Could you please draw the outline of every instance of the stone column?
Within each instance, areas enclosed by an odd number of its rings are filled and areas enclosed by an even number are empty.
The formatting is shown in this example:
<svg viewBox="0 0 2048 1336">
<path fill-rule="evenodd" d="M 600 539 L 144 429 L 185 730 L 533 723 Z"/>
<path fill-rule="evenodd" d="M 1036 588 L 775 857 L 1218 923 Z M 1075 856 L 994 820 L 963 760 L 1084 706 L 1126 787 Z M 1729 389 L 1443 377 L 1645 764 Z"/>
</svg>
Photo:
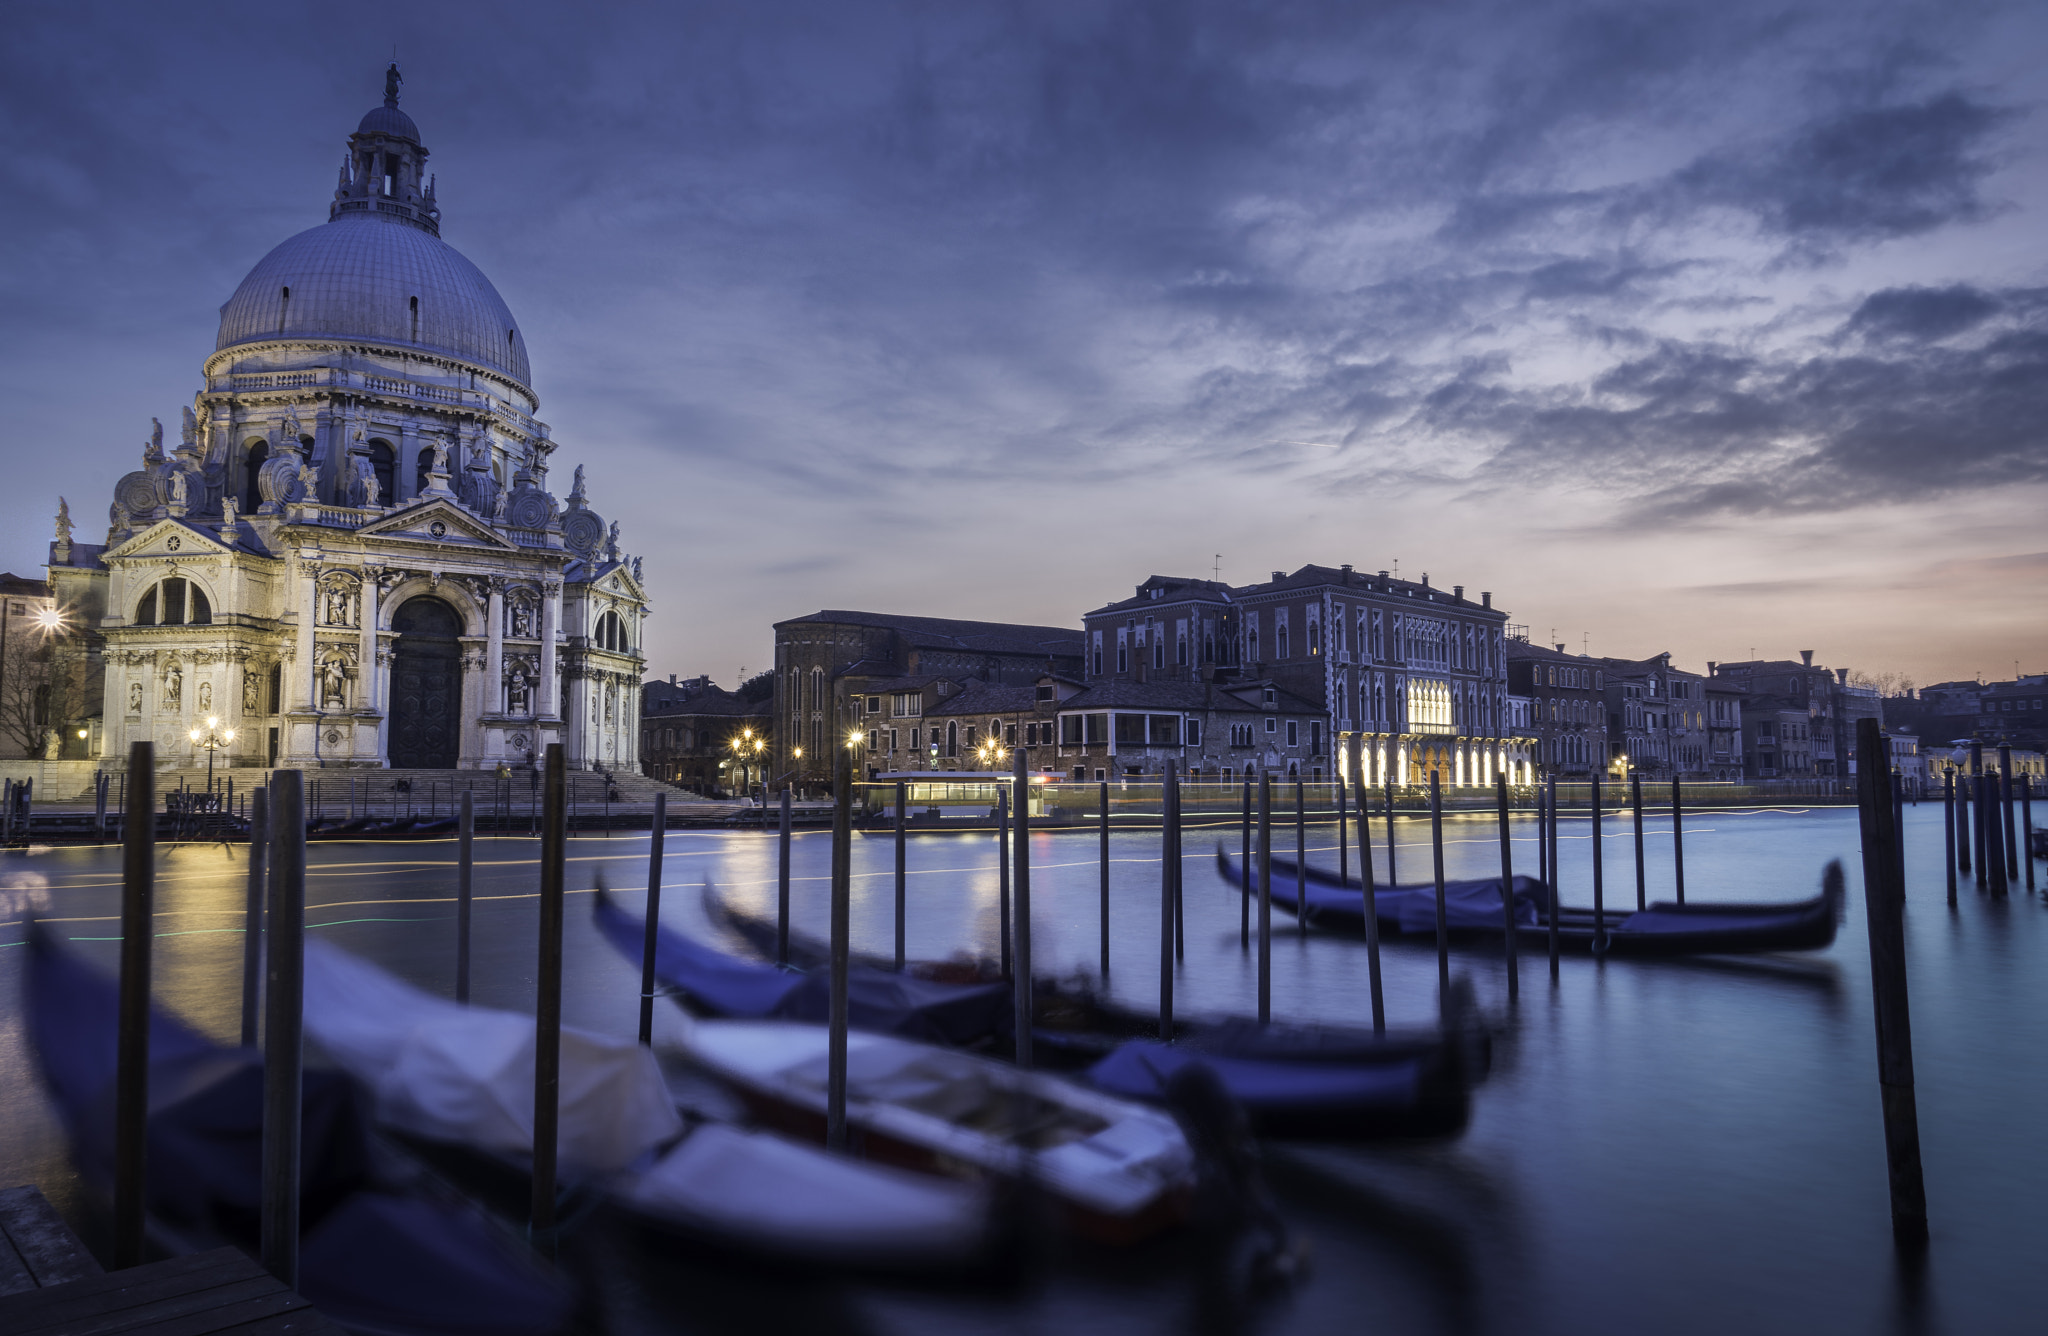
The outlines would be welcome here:
<svg viewBox="0 0 2048 1336">
<path fill-rule="evenodd" d="M 561 583 L 556 581 L 545 583 L 541 612 L 540 682 L 536 686 L 535 714 L 544 718 L 561 718 L 560 690 L 558 680 L 558 646 L 561 618 Z"/>
<path fill-rule="evenodd" d="M 484 736 L 479 717 L 488 687 L 484 679 L 487 655 L 466 643 L 462 649 L 460 660 L 462 675 L 461 708 L 457 765 L 467 768 L 477 765 L 482 755 Z"/>
<path fill-rule="evenodd" d="M 382 710 L 385 696 L 382 674 L 377 663 L 379 598 L 383 568 L 366 566 L 362 573 L 358 614 L 360 631 L 359 654 L 359 677 L 357 699 L 359 709 Z"/>
<path fill-rule="evenodd" d="M 319 566 L 301 561 L 298 599 L 295 671 L 289 676 L 287 710 L 307 710 L 317 704 L 314 685 L 317 668 L 315 661 L 315 624 L 317 612 Z"/>
<path fill-rule="evenodd" d="M 482 714 L 501 714 L 505 708 L 503 680 L 503 650 L 506 580 L 502 577 L 489 577 L 487 606 L 487 640 L 484 676 Z"/>
</svg>

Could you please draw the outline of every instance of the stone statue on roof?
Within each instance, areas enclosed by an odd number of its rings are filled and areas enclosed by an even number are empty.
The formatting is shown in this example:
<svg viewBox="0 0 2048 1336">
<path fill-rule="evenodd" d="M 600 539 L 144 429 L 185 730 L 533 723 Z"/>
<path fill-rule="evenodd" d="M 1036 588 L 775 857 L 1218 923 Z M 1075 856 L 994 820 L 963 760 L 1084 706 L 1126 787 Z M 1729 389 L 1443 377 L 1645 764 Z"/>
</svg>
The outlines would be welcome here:
<svg viewBox="0 0 2048 1336">
<path fill-rule="evenodd" d="M 569 499 L 573 502 L 582 502 L 586 499 L 584 466 L 580 464 L 574 468 L 572 488 Z"/>
<path fill-rule="evenodd" d="M 162 445 L 163 439 L 163 430 L 161 421 L 152 416 L 153 431 L 150 439 L 145 448 L 144 462 L 146 466 L 162 463 L 164 458 Z"/>
<path fill-rule="evenodd" d="M 55 538 L 60 543 L 67 543 L 71 541 L 73 526 L 69 513 L 67 500 L 60 495 L 59 507 L 55 519 Z"/>
<path fill-rule="evenodd" d="M 398 65 L 395 60 L 388 67 L 385 77 L 385 103 L 390 106 L 396 106 L 398 102 L 399 88 L 403 81 Z"/>
</svg>

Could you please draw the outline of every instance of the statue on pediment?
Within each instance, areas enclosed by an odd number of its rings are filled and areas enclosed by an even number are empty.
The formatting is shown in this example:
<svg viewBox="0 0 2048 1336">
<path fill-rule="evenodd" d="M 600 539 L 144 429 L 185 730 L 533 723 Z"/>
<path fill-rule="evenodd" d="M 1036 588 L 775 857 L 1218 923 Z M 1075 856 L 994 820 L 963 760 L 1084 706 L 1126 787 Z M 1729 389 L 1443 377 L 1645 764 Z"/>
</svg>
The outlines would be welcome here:
<svg viewBox="0 0 2048 1336">
<path fill-rule="evenodd" d="M 153 428 L 151 437 L 145 447 L 144 462 L 146 467 L 161 464 L 164 460 L 163 445 L 163 428 L 160 420 L 152 417 Z"/>
</svg>

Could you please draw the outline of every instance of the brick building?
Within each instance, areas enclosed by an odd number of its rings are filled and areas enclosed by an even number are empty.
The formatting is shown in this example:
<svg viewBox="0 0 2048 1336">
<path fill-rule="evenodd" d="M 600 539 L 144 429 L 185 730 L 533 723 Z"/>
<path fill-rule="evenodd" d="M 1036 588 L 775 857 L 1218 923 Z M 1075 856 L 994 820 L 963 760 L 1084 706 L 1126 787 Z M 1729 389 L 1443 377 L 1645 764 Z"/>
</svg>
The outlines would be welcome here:
<svg viewBox="0 0 2048 1336">
<path fill-rule="evenodd" d="M 1564 779 L 1584 780 L 1605 769 L 1608 754 L 1605 663 L 1589 656 L 1568 654 L 1562 644 L 1549 647 L 1534 644 L 1522 637 L 1510 637 L 1505 644 L 1509 691 L 1530 701 L 1530 729 L 1534 742 L 1533 753 L 1539 774 Z"/>
<path fill-rule="evenodd" d="M 968 682 L 1025 687 L 1046 673 L 1078 678 L 1082 670 L 1082 637 L 1073 629 L 833 610 L 776 623 L 773 714 L 782 770 L 792 772 L 800 783 L 829 783 L 832 748 L 879 730 L 895 729 L 899 747 L 909 750 L 912 733 L 927 760 L 930 756 L 929 726 L 921 721 L 926 707 L 939 704 Z M 886 766 L 887 757 L 870 756 L 862 763 L 871 770 Z"/>
<path fill-rule="evenodd" d="M 641 773 L 712 797 L 749 792 L 776 778 L 773 730 L 775 718 L 770 701 L 750 701 L 716 686 L 707 676 L 680 682 L 674 678 L 643 684 L 641 708 Z"/>
</svg>

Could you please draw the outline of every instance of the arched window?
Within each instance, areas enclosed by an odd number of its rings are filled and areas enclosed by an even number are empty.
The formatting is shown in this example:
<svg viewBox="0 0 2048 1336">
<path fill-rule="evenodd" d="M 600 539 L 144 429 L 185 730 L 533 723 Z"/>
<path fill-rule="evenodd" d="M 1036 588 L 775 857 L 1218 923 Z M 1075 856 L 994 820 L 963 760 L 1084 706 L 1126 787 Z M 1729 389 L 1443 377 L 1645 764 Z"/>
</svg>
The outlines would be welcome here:
<svg viewBox="0 0 2048 1336">
<path fill-rule="evenodd" d="M 949 758 L 957 755 L 958 739 L 957 723 L 949 722 L 947 728 L 946 754 Z"/>
<path fill-rule="evenodd" d="M 205 625 L 211 623 L 210 602 L 202 589 L 181 577 L 169 577 L 144 594 L 137 607 L 134 625 Z"/>
<path fill-rule="evenodd" d="M 617 652 L 626 652 L 629 647 L 623 619 L 615 611 L 607 611 L 600 616 L 596 631 L 596 642 L 599 648 Z"/>
<path fill-rule="evenodd" d="M 1311 656 L 1320 655 L 1322 648 L 1320 622 L 1310 621 L 1307 630 L 1309 652 Z"/>
<path fill-rule="evenodd" d="M 269 450 L 267 441 L 256 439 L 249 443 L 244 464 L 244 482 L 242 506 L 243 514 L 253 514 L 258 510 L 263 500 L 258 483 L 261 468 L 268 458 Z"/>
<path fill-rule="evenodd" d="M 1283 659 L 1289 657 L 1290 651 L 1290 631 L 1288 626 L 1283 622 L 1276 630 L 1277 657 Z"/>
<path fill-rule="evenodd" d="M 399 499 L 395 490 L 396 462 L 396 452 L 389 443 L 382 440 L 371 440 L 367 451 L 373 473 L 378 482 L 378 502 L 380 506 L 394 505 Z"/>
</svg>

